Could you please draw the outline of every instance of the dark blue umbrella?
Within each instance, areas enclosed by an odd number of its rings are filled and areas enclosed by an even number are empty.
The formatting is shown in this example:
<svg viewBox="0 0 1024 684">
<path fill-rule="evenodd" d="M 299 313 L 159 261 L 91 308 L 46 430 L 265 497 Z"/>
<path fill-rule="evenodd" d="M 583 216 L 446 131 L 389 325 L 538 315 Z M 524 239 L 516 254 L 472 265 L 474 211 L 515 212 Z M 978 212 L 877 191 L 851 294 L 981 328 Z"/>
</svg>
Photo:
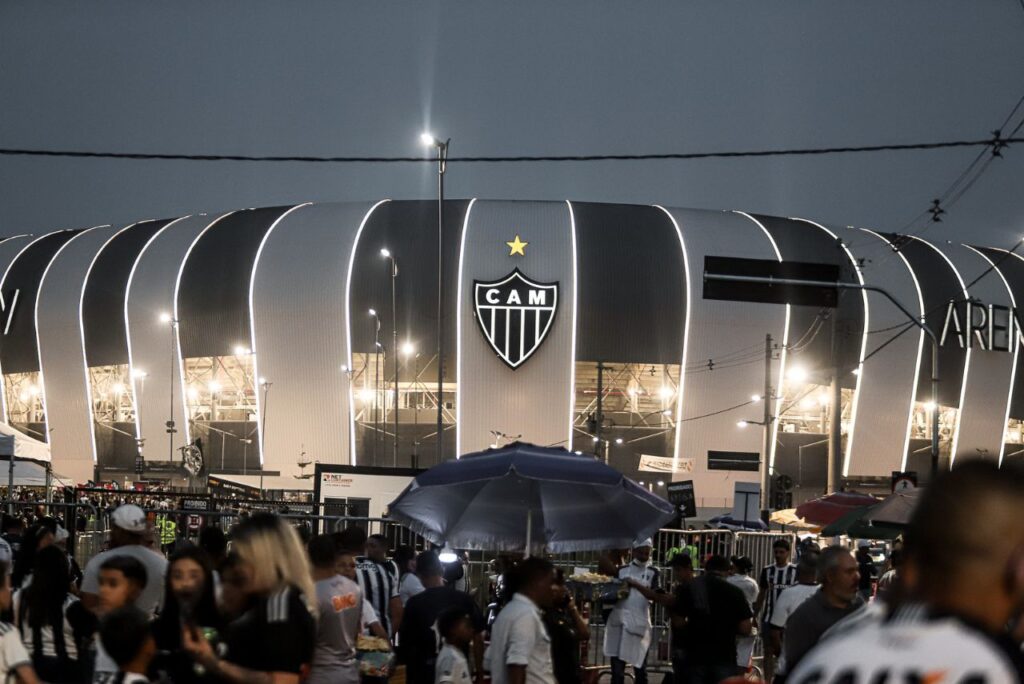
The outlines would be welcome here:
<svg viewBox="0 0 1024 684">
<path fill-rule="evenodd" d="M 673 506 L 591 455 L 578 455 L 561 448 L 550 448 L 517 442 L 501 449 L 491 449 L 440 464 L 419 475 L 388 508 L 388 515 L 436 544 L 446 543 L 455 548 L 482 548 L 507 551 L 543 547 L 553 552 L 630 547 L 636 540 L 650 537 L 676 514 Z"/>
<path fill-rule="evenodd" d="M 767 531 L 770 528 L 759 518 L 746 520 L 735 518 L 730 514 L 726 514 L 712 518 L 708 522 L 709 526 L 719 529 Z"/>
</svg>

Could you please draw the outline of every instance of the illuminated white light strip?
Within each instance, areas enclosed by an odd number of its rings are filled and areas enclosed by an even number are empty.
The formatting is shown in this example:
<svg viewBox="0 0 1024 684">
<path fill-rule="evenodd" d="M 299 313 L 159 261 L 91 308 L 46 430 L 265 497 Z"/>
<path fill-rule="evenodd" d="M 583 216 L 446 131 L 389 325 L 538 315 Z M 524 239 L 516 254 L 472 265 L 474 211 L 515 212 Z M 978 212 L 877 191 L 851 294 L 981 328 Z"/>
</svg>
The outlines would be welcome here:
<svg viewBox="0 0 1024 684">
<path fill-rule="evenodd" d="M 785 324 L 779 363 L 778 388 L 773 421 L 770 451 L 768 464 L 770 469 L 774 466 L 775 457 L 777 449 L 777 440 L 783 397 L 781 390 L 783 386 L 785 377 L 791 318 L 791 305 L 787 304 L 785 308 Z M 734 212 L 746 217 L 755 224 L 764 232 L 774 251 L 779 262 L 783 261 L 781 253 L 773 237 L 766 227 L 749 214 L 741 211 Z"/>
<path fill-rule="evenodd" d="M 575 396 L 577 321 L 578 294 L 577 289 L 577 243 L 575 217 L 571 202 L 565 201 L 569 211 L 570 223 L 572 280 L 573 290 L 571 325 L 571 357 L 569 387 L 569 400 L 568 429 L 566 445 L 566 450 L 572 450 L 572 442 L 575 405 Z"/>
<path fill-rule="evenodd" d="M 960 433 L 961 416 L 964 410 L 964 401 L 973 349 L 969 346 L 966 352 L 960 393 L 958 403 L 959 407 L 955 414 L 955 422 L 950 452 L 950 467 L 951 469 L 956 457 Z M 965 299 L 971 298 L 966 289 L 966 285 L 958 270 L 953 263 L 944 253 L 929 242 L 919 237 L 910 235 L 911 238 L 925 244 L 941 256 L 951 268 L 959 283 Z M 934 397 L 937 404 L 939 397 Z"/>
<path fill-rule="evenodd" d="M 37 242 L 47 237 L 65 231 L 52 231 L 54 232 L 44 234 L 25 244 L 15 255 L 9 262 L 0 280 L 0 291 L 6 284 L 6 278 L 13 266 L 24 252 Z M 6 383 L 3 372 L 2 367 L 0 367 L 0 414 L 4 423 L 10 424 L 6 399 Z M 45 416 L 45 395 L 43 401 Z M 38 339 L 37 341 L 37 355 L 38 353 Z M 38 297 L 38 288 L 37 290 L 37 299 Z"/>
<path fill-rule="evenodd" d="M 914 410 L 917 399 L 917 393 L 925 336 L 924 330 L 920 330 L 917 356 L 914 366 L 914 377 L 912 387 L 910 406 L 909 406 L 905 439 L 901 459 L 900 471 L 906 471 Z M 894 250 L 905 265 L 911 277 L 918 295 L 919 309 L 923 320 L 925 313 L 925 308 L 922 291 L 914 270 L 900 250 Z M 873 230 L 862 228 L 861 230 L 878 238 L 891 248 L 893 248 L 892 242 Z"/>
<path fill-rule="evenodd" d="M 674 216 L 661 205 L 653 205 L 658 209 L 665 213 L 671 221 L 678 237 L 683 258 L 685 285 L 685 311 L 682 352 L 680 367 L 679 387 L 676 399 L 676 412 L 675 439 L 673 457 L 673 475 L 678 469 L 678 463 L 681 452 L 682 421 L 684 386 L 688 349 L 691 311 L 692 307 L 691 301 L 693 284 L 690 278 L 689 258 L 682 232 L 680 227 Z"/>
<path fill-rule="evenodd" d="M 1015 384 L 1018 356 L 1020 345 L 1018 338 L 1020 334 L 1019 329 L 1013 339 L 1009 339 L 1008 343 L 1013 346 L 1013 357 L 1009 387 L 1004 418 L 1001 428 L 1000 445 L 998 464 L 1001 468 L 1005 451 L 1005 432 L 1008 424 Z M 991 265 L 992 270 L 999 275 L 1006 289 L 1012 308 L 1016 309 L 1016 299 L 1009 284 L 995 263 L 985 254 L 979 250 L 967 244 L 962 244 L 968 249 L 975 252 Z M 1021 258 L 1015 253 L 1009 252 L 1015 256 Z M 1009 250 L 998 250 L 1007 252 Z"/>
<path fill-rule="evenodd" d="M 138 264 L 150 246 L 162 233 L 178 223 L 192 217 L 186 216 L 171 221 L 154 233 L 144 245 L 134 260 L 125 288 L 124 299 L 124 309 L 123 313 L 125 324 L 126 341 L 129 363 L 129 378 L 132 389 L 132 401 L 135 415 L 136 444 L 142 444 L 141 422 L 141 396 L 136 385 L 135 370 L 132 349 L 130 320 L 129 315 L 129 299 L 133 282 Z M 142 448 L 138 447 L 138 452 L 142 454 Z M 174 382 L 173 374 L 169 381 Z"/>
<path fill-rule="evenodd" d="M 863 304 L 864 316 L 863 330 L 859 355 L 855 386 L 851 409 L 847 440 L 842 473 L 844 478 L 848 476 L 852 451 L 858 406 L 860 397 L 860 391 L 864 373 L 864 360 L 866 353 L 870 318 L 869 301 L 867 291 L 862 289 L 861 294 Z M 839 242 L 853 267 L 860 285 L 864 286 L 865 282 L 862 272 L 857 261 L 848 247 L 845 241 L 841 241 L 838 235 L 821 224 L 807 219 L 795 218 L 794 220 L 801 221 L 817 227 Z M 833 407 L 833 413 L 838 409 L 841 421 L 841 407 Z"/>
<path fill-rule="evenodd" d="M 183 427 L 185 438 L 185 444 L 191 444 L 191 428 L 189 418 L 189 409 L 183 356 L 180 337 L 180 323 L 178 307 L 178 298 L 181 280 L 185 266 L 193 249 L 206 232 L 221 221 L 238 212 L 232 211 L 222 215 L 215 219 L 198 233 L 191 243 L 180 261 L 172 296 L 171 308 L 172 312 L 172 321 L 168 323 L 172 328 L 176 350 L 176 357 L 180 386 L 180 392 L 183 415 Z M 169 382 L 174 382 L 173 372 Z M 174 438 L 173 433 L 170 437 L 172 444 Z M 168 418 L 173 421 L 173 415 Z M 160 315 L 157 311 L 153 315 Z"/>
<path fill-rule="evenodd" d="M 351 329 L 351 284 L 355 257 L 362 232 L 369 218 L 379 206 L 390 201 L 390 198 L 379 201 L 368 210 L 361 221 L 353 240 L 349 254 L 349 259 L 345 290 L 345 320 L 348 367 L 349 373 L 353 372 L 353 359 Z M 348 375 L 347 389 L 349 398 L 348 405 L 349 438 L 350 446 L 350 465 L 357 465 L 357 454 L 356 447 L 354 397 L 352 391 L 351 375 Z"/>
<path fill-rule="evenodd" d="M 470 201 L 465 214 L 460 241 L 457 286 L 456 321 L 456 421 L 455 429 L 456 452 L 456 459 L 460 458 L 462 452 L 461 443 L 461 431 L 462 421 L 461 417 L 462 399 L 462 319 L 463 273 L 465 244 L 467 239 L 470 215 L 477 198 L 475 198 Z"/>
<path fill-rule="evenodd" d="M 88 421 L 90 428 L 90 440 L 94 464 L 98 463 L 98 449 L 96 440 L 95 427 L 96 418 L 93 411 L 94 403 L 87 353 L 85 345 L 84 322 L 83 310 L 84 306 L 84 297 L 93 268 L 99 256 L 110 243 L 119 235 L 140 223 L 135 222 L 117 231 L 105 241 L 93 255 L 83 279 L 79 300 L 78 314 L 80 339 L 82 343 L 83 363 L 85 370 Z M 129 357 L 129 378 L 131 383 L 133 406 L 134 408 L 134 382 L 131 378 L 132 374 L 130 356 Z M 138 413 L 136 412 L 136 424 L 138 421 Z"/>
<path fill-rule="evenodd" d="M 37 360 L 39 367 L 39 384 L 44 420 L 47 428 L 44 432 L 43 442 L 49 444 L 49 433 L 52 426 L 47 413 L 47 405 L 45 379 L 43 373 L 39 332 L 39 308 L 41 296 L 46 279 L 52 267 L 63 251 L 76 240 L 95 230 L 110 226 L 95 226 L 90 228 L 83 230 L 60 246 L 48 262 L 40 278 L 37 288 L 33 316 L 35 331 Z M 84 291 L 84 280 L 79 295 L 79 336 L 82 352 L 82 362 L 85 378 L 86 398 L 90 396 L 88 391 L 89 383 L 89 374 L 85 359 L 84 337 L 82 333 L 81 320 L 81 302 Z M 92 416 L 90 412 L 88 423 L 91 435 L 94 430 Z M 93 457 L 93 463 L 97 462 L 94 448 Z M 92 439 L 94 444 L 95 438 L 93 434 Z M 52 463 L 52 452 L 50 458 Z"/>
<path fill-rule="evenodd" d="M 250 275 L 248 297 L 250 324 L 250 357 L 253 363 L 253 376 L 255 383 L 257 435 L 259 444 L 258 451 L 262 471 L 264 463 L 264 456 L 263 449 L 264 443 L 262 413 L 262 400 L 264 392 L 259 380 L 258 359 L 258 351 L 256 345 L 256 323 L 253 297 L 257 270 L 264 247 L 275 228 L 290 214 L 306 206 L 311 206 L 312 202 L 307 202 L 292 207 L 280 215 L 267 230 L 261 240 L 255 255 Z"/>
</svg>

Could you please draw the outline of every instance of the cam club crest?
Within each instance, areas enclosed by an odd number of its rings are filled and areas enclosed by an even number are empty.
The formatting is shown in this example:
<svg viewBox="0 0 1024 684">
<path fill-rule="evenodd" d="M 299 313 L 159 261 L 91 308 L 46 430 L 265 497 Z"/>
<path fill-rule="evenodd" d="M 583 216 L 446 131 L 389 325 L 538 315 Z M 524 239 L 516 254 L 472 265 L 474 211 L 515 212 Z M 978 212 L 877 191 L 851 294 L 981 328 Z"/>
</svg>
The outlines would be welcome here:
<svg viewBox="0 0 1024 684">
<path fill-rule="evenodd" d="M 554 320 L 558 302 L 558 283 L 539 283 L 530 280 L 516 267 L 510 274 L 497 282 L 486 282 L 474 280 L 474 300 L 475 316 L 483 334 L 494 351 L 514 371 L 533 355 L 545 338 Z"/>
</svg>

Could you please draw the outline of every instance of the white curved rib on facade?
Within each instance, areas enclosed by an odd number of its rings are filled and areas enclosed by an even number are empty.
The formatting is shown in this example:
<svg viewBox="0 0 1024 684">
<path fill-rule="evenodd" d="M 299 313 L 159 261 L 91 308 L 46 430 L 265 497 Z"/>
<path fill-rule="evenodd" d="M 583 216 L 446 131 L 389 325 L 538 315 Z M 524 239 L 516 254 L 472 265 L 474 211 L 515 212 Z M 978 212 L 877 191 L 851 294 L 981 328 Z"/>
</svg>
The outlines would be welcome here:
<svg viewBox="0 0 1024 684">
<path fill-rule="evenodd" d="M 266 470 L 264 450 L 265 441 L 264 434 L 264 402 L 269 404 L 269 389 L 273 384 L 270 378 L 264 378 L 259 369 L 259 352 L 256 345 L 256 335 L 253 300 L 256 272 L 264 248 L 270 235 L 283 219 L 303 207 L 308 206 L 312 203 L 304 203 L 290 208 L 278 216 L 264 234 L 257 249 L 250 272 L 247 302 L 248 302 L 250 327 L 249 336 L 249 343 L 253 364 L 253 373 L 255 380 L 257 437 L 259 458 L 262 470 Z M 272 345 L 266 347 L 270 352 L 274 349 Z M 271 378 L 277 378 L 275 373 Z"/>
<path fill-rule="evenodd" d="M 967 348 L 960 388 L 959 405 L 960 409 L 956 413 L 956 419 L 952 436 L 950 452 L 950 465 L 955 459 L 959 444 L 960 431 L 963 405 L 972 361 L 972 348 Z M 953 272 L 959 284 L 962 293 L 965 300 L 969 298 L 965 283 L 956 266 L 946 254 L 931 243 L 917 236 L 907 236 L 926 245 L 937 253 L 949 266 Z M 942 330 L 932 330 L 936 335 L 940 335 Z"/>
<path fill-rule="evenodd" d="M 924 330 L 919 330 L 917 337 L 917 354 L 912 366 L 913 376 L 910 386 L 909 403 L 902 444 L 902 448 L 899 452 L 899 471 L 905 471 L 907 463 L 921 362 L 925 340 Z M 881 376 L 886 384 L 877 385 L 884 391 L 879 395 L 879 403 L 866 403 L 866 405 L 885 409 L 881 414 L 876 409 L 869 418 L 862 414 L 860 419 L 871 425 L 882 427 L 884 418 L 888 413 L 887 401 L 891 401 L 892 375 L 882 371 Z M 886 330 L 894 325 L 898 328 L 908 324 L 905 315 L 900 312 L 892 313 L 893 305 L 878 294 L 878 305 L 873 309 L 880 314 L 874 317 L 880 323 L 890 321 L 880 313 L 889 311 L 893 323 L 882 326 L 879 330 Z M 921 318 L 926 314 L 923 296 L 918 279 L 910 263 L 902 253 L 896 250 L 895 254 L 904 265 L 911 278 Z M 891 256 L 893 244 L 882 235 L 869 229 L 859 229 L 865 234 L 874 236 L 886 246 L 885 257 Z M 896 365 L 890 364 L 885 370 L 896 371 L 900 368 L 905 368 L 907 359 L 903 353 L 896 356 Z M 871 271 L 867 271 L 869 283 L 885 288 L 892 287 L 887 276 L 874 283 L 870 277 Z M 893 263 L 889 258 L 879 258 L 875 264 L 888 267 L 887 273 L 892 273 Z M 876 459 L 870 451 L 865 451 L 864 459 L 854 459 L 854 464 L 859 465 Z M 866 364 L 877 358 L 893 357 L 893 352 L 884 350 L 878 354 L 873 354 Z M 867 254 L 868 247 L 858 249 L 858 254 Z M 871 432 L 877 436 L 883 433 L 885 429 Z M 862 474 L 873 474 L 876 470 L 868 470 Z M 902 302 L 907 309 L 912 311 L 914 308 Z M 887 345 L 887 349 L 899 341 Z M 894 293 L 899 300 L 899 292 Z M 896 388 L 904 383 L 898 382 Z M 881 365 L 879 361 L 873 365 Z"/>
<path fill-rule="evenodd" d="M 186 444 L 187 412 L 183 398 L 185 389 L 176 339 L 172 342 L 172 325 L 160 320 L 161 314 L 175 315 L 175 299 L 177 279 L 187 251 L 197 237 L 211 225 L 228 215 L 213 217 L 202 214 L 179 219 L 166 225 L 149 240 L 136 259 L 128 282 L 125 303 L 126 328 L 132 374 L 137 369 L 143 369 L 147 374 L 143 392 L 142 383 L 138 383 L 137 402 L 137 421 L 139 438 L 144 441 L 143 453 L 152 460 L 164 460 L 177 453 L 177 449 Z M 169 437 L 165 424 L 169 419 L 174 421 L 177 431 Z M 171 403 L 172 386 L 174 395 Z"/>
<path fill-rule="evenodd" d="M 787 370 L 786 366 L 792 314 L 791 305 L 785 304 L 785 323 L 778 367 L 778 381 L 776 386 L 779 390 L 783 387 Z M 777 397 L 774 410 L 771 432 L 772 436 L 768 462 L 770 469 L 774 467 L 778 441 L 778 433 L 783 401 L 784 398 L 782 392 L 777 390 Z M 782 262 L 783 258 L 775 240 L 765 226 L 751 215 L 741 211 L 736 211 L 737 214 L 744 216 L 758 226 L 763 232 L 770 243 L 778 261 Z"/>
<path fill-rule="evenodd" d="M 255 376 L 273 383 L 267 400 L 270 407 L 264 415 L 265 469 L 281 471 L 283 480 L 295 482 L 290 470 L 300 447 L 310 461 L 349 465 L 350 404 L 347 374 L 340 369 L 350 363 L 344 307 L 336 306 L 345 296 L 349 259 L 355 245 L 357 232 L 375 205 L 368 203 L 344 204 L 309 204 L 298 207 L 281 216 L 267 233 L 254 265 L 250 299 L 253 349 L 259 366 Z"/>
<path fill-rule="evenodd" d="M 676 394 L 674 418 L 675 422 L 675 436 L 673 450 L 672 463 L 673 473 L 669 478 L 674 480 L 674 475 L 679 469 L 679 460 L 681 456 L 681 437 L 680 422 L 682 418 L 683 403 L 685 394 L 685 385 L 692 301 L 691 270 L 687 251 L 681 228 L 673 215 L 661 205 L 654 205 L 655 208 L 663 212 L 672 223 L 678 238 L 683 259 L 685 291 L 685 303 L 684 326 L 679 378 L 679 388 Z"/>
<path fill-rule="evenodd" d="M 844 453 L 842 473 L 844 477 L 848 476 L 851 456 L 854 440 L 860 396 L 860 390 L 864 372 L 864 360 L 868 339 L 868 332 L 870 324 L 870 310 L 867 290 L 860 290 L 863 307 L 863 328 L 860 349 L 858 355 L 857 376 L 852 401 L 846 447 Z M 863 286 L 865 282 L 861 268 L 844 240 L 841 245 L 853 268 L 859 284 Z M 818 223 L 806 219 L 797 218 L 793 219 L 807 223 L 820 229 L 836 240 L 841 240 L 838 234 Z"/>
<path fill-rule="evenodd" d="M 739 420 L 761 420 L 764 405 L 751 402 L 751 394 L 762 394 L 764 375 L 763 357 L 766 333 L 781 340 L 786 326 L 785 306 L 703 299 L 702 293 L 702 265 L 706 256 L 731 256 L 755 259 L 776 259 L 777 253 L 761 229 L 737 213 L 679 209 L 667 207 L 685 242 L 688 268 L 688 330 L 685 343 L 687 364 L 692 370 L 709 360 L 736 353 L 750 356 L 753 362 L 716 368 L 712 371 L 688 373 L 676 425 L 680 464 L 685 457 L 687 469 L 692 458 L 693 471 L 681 469 L 683 479 L 692 478 L 699 482 L 698 505 L 723 506 L 732 498 L 734 482 L 758 482 L 758 472 L 708 471 L 707 456 L 709 451 L 763 453 L 763 431 L 752 427 L 743 430 L 736 425 Z M 737 405 L 737 410 L 718 413 L 720 409 Z M 778 363 L 773 363 L 774 378 L 778 378 Z"/>
<path fill-rule="evenodd" d="M 460 235 L 457 275 L 456 314 L 456 374 L 457 388 L 455 436 L 456 444 L 456 460 L 462 456 L 461 435 L 460 427 L 462 423 L 462 415 L 461 386 L 464 376 L 462 370 L 463 366 L 462 359 L 462 322 L 463 276 L 465 244 L 470 216 L 474 205 L 477 200 L 475 198 L 470 201 L 465 214 Z"/>
<path fill-rule="evenodd" d="M 1017 344 L 1012 344 L 1013 352 L 997 352 L 971 348 L 970 373 L 965 370 L 960 400 L 960 418 L 958 422 L 957 443 L 958 451 L 951 452 L 951 466 L 962 448 L 967 455 L 977 455 L 1001 461 L 1014 376 Z M 952 244 L 944 246 L 944 251 L 961 273 L 984 275 L 980 280 L 967 285 L 968 294 L 980 303 L 1011 307 L 1014 301 L 1008 285 L 1002 275 L 982 253 L 968 246 Z M 946 346 L 957 345 L 953 335 L 946 340 Z M 980 342 L 968 332 L 973 348 Z M 999 403 L 998 397 L 1006 397 L 1005 407 Z M 941 329 L 934 331 L 941 336 Z"/>
<path fill-rule="evenodd" d="M 0 243 L 0 262 L 3 268 L 3 274 L 0 278 L 0 292 L 7 292 L 7 277 L 11 268 L 21 254 L 38 241 L 60 231 L 55 231 L 37 236 L 19 236 Z M 4 422 L 9 423 L 9 418 L 6 397 L 6 383 L 3 376 L 3 369 L 0 367 L 0 413 Z M 23 299 L 17 306 L 25 306 Z"/>
<path fill-rule="evenodd" d="M 351 339 L 351 283 L 356 253 L 363 230 L 370 217 L 377 208 L 391 200 L 386 199 L 377 202 L 365 214 L 356 231 L 350 251 L 346 276 L 344 311 L 347 364 L 347 369 L 350 373 L 353 368 L 352 346 Z M 355 398 L 352 391 L 352 383 L 348 381 L 348 405 L 350 449 L 349 459 L 352 465 L 356 465 L 358 456 L 355 438 L 355 414 L 353 408 Z"/>
<path fill-rule="evenodd" d="M 41 277 L 36 301 L 35 316 L 42 391 L 52 461 L 56 470 L 76 481 L 92 479 L 96 458 L 94 424 L 81 314 L 82 302 L 88 271 L 101 248 L 117 230 L 111 226 L 101 226 L 85 230 L 66 242 L 55 254 Z"/>
</svg>

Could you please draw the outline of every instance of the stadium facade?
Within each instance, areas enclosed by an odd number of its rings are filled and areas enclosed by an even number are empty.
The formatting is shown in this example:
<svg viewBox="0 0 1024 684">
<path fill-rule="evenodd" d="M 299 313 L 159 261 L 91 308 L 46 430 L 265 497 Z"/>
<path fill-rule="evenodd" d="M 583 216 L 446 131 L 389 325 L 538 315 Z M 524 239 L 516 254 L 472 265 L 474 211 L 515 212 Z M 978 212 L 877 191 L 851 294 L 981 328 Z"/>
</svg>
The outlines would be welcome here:
<svg viewBox="0 0 1024 684">
<path fill-rule="evenodd" d="M 199 438 L 208 471 L 250 477 L 263 468 L 268 488 L 308 487 L 311 462 L 418 467 L 516 438 L 595 453 L 652 487 L 670 480 L 694 480 L 700 506 L 730 506 L 735 481 L 758 482 L 762 429 L 737 423 L 761 420 L 764 400 L 771 401 L 771 473 L 790 477 L 797 495 L 817 492 L 824 475 L 827 427 L 837 410 L 843 434 L 843 473 L 850 478 L 887 478 L 892 471 L 928 471 L 930 345 L 881 294 L 851 290 L 842 293 L 835 318 L 814 307 L 703 300 L 702 273 L 705 255 L 833 263 L 846 281 L 884 287 L 946 337 L 940 349 L 940 426 L 943 463 L 969 454 L 1001 461 L 1023 453 L 1024 374 L 1018 373 L 1019 327 L 1013 305 L 1024 298 L 1024 259 L 1000 249 L 928 242 L 920 238 L 743 213 L 575 202 L 447 201 L 444 235 L 444 455 L 436 453 L 437 202 L 391 201 L 264 208 L 6 238 L 0 244 L 4 332 L 0 346 L 3 420 L 24 434 L 49 443 L 54 471 L 78 480 L 131 474 L 140 450 L 147 462 L 181 459 L 179 448 Z M 840 368 L 842 406 L 833 408 L 827 388 L 834 367 Z M 771 337 L 770 367 L 774 397 L 764 395 L 767 335 Z"/>
</svg>

